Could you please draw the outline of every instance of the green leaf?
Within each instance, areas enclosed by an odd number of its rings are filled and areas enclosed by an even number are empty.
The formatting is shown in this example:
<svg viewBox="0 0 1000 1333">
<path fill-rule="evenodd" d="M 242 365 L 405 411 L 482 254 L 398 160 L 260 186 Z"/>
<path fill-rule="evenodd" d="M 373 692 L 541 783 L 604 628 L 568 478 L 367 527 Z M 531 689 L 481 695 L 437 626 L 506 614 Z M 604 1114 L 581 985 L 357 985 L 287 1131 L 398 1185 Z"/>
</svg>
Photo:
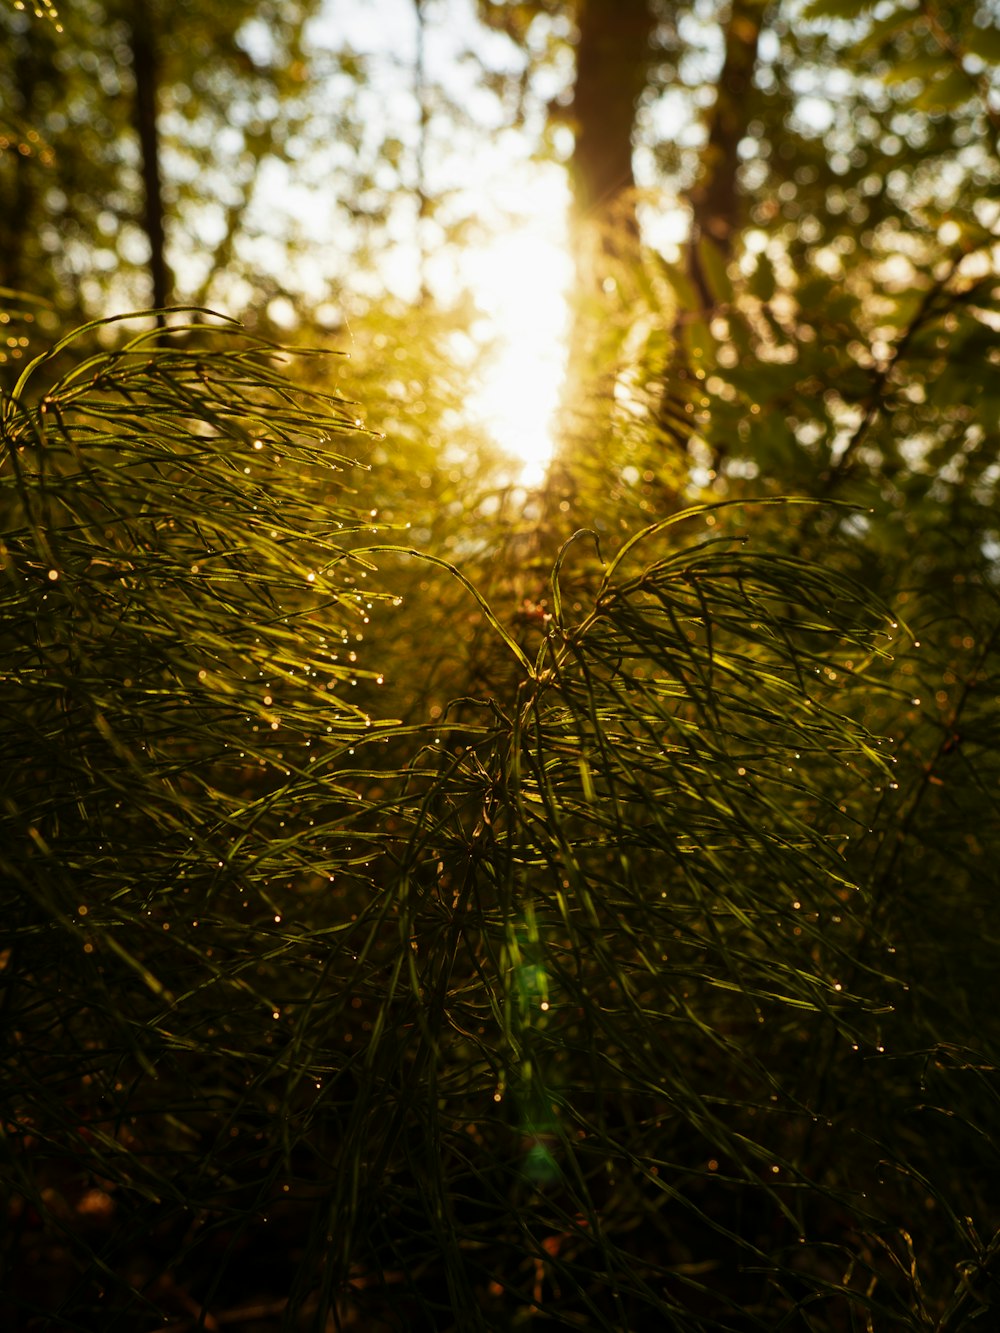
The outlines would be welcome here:
<svg viewBox="0 0 1000 1333">
<path fill-rule="evenodd" d="M 703 236 L 699 238 L 697 247 L 699 264 L 710 294 L 718 305 L 730 305 L 733 298 L 733 286 L 727 270 L 726 259 L 719 247 L 710 237 Z"/>
<path fill-rule="evenodd" d="M 988 64 L 1000 64 L 1000 28 L 991 26 L 982 28 L 970 24 L 965 30 L 962 44 L 967 52 L 979 57 Z"/>
<path fill-rule="evenodd" d="M 682 330 L 682 343 L 688 355 L 696 365 L 704 366 L 708 364 L 710 352 L 714 349 L 715 343 L 707 323 L 703 319 L 693 318 L 685 321 Z"/>
<path fill-rule="evenodd" d="M 766 254 L 762 253 L 757 256 L 756 266 L 748 281 L 748 287 L 752 295 L 765 302 L 770 301 L 774 296 L 777 284 L 773 264 Z"/>
<path fill-rule="evenodd" d="M 827 19 L 854 19 L 860 17 L 873 7 L 874 0 L 810 0 L 802 12 L 802 17 L 808 20 Z"/>
<path fill-rule="evenodd" d="M 923 82 L 941 77 L 954 68 L 952 61 L 944 52 L 936 51 L 932 53 L 924 53 L 896 63 L 883 74 L 883 81 L 890 85 L 900 85 L 915 80 Z"/>
<path fill-rule="evenodd" d="M 899 33 L 912 26 L 917 16 L 912 10 L 900 9 L 872 22 L 868 31 L 858 45 L 858 50 L 865 52 L 879 50 Z"/>
<path fill-rule="evenodd" d="M 976 87 L 970 76 L 960 69 L 954 67 L 925 87 L 915 98 L 913 104 L 916 109 L 931 111 L 941 111 L 950 110 L 967 102 L 976 95 Z"/>
</svg>

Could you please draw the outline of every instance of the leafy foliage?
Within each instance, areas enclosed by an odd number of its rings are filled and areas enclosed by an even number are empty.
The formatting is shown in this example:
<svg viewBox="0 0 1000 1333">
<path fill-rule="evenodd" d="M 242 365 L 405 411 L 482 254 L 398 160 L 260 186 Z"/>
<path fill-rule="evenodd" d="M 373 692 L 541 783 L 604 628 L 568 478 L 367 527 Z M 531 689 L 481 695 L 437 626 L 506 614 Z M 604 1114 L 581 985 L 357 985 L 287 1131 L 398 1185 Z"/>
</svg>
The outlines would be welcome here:
<svg viewBox="0 0 1000 1333">
<path fill-rule="evenodd" d="M 739 537 L 718 531 L 726 509 L 694 509 L 637 533 L 607 562 L 582 533 L 559 556 L 532 650 L 479 604 L 514 677 L 510 691 L 448 711 L 434 726 L 392 727 L 351 703 L 376 554 L 369 515 L 350 511 L 350 467 L 334 440 L 357 429 L 352 406 L 295 389 L 278 373 L 275 350 L 227 327 L 138 335 L 47 384 L 45 359 L 31 365 L 4 404 L 3 958 L 8 1297 L 23 1328 L 187 1328 L 211 1317 L 304 1326 L 464 1328 L 727 1328 L 958 1327 L 988 1300 L 992 1171 L 967 1172 L 962 1154 L 993 1150 L 993 1024 L 933 997 L 955 955 L 914 922 L 898 948 L 901 851 L 890 830 L 936 845 L 928 778 L 900 826 L 872 814 L 898 782 L 892 754 L 861 716 L 892 693 L 888 612 L 852 578 L 750 540 L 766 505 L 732 515 Z M 30 1279 L 59 1236 L 62 1251 L 43 1297 Z M 875 818 L 885 851 L 851 859 L 850 841 L 870 837 Z"/>
<path fill-rule="evenodd" d="M 149 302 L 145 273 L 150 242 L 142 223 L 144 200 L 141 154 L 136 138 L 138 79 L 135 32 L 145 24 L 153 47 L 157 126 L 169 161 L 170 263 L 185 261 L 178 288 L 197 303 L 219 298 L 213 286 L 224 272 L 230 301 L 236 280 L 248 301 L 259 264 L 246 253 L 259 187 L 303 127 L 297 99 L 305 76 L 303 29 L 314 8 L 307 4 L 237 3 L 220 10 L 194 4 L 164 6 L 153 0 L 92 0 L 60 9 L 58 23 L 38 21 L 22 4 L 0 6 L 0 103 L 0 283 L 48 298 L 77 319 Z M 266 299 L 275 294 L 275 282 L 259 273 Z"/>
<path fill-rule="evenodd" d="M 601 249 L 601 282 L 580 296 L 564 448 L 543 495 L 501 485 L 497 454 L 463 418 L 474 311 L 384 301 L 356 322 L 353 364 L 281 349 L 199 309 L 158 333 L 90 323 L 33 360 L 34 338 L 60 328 L 55 307 L 1 287 L 0 508 L 0 937 L 5 1319 L 22 1329 L 516 1329 L 954 1333 L 990 1320 L 1000 1275 L 995 902 L 1000 841 L 995 82 L 998 44 L 989 5 L 762 4 L 635 6 L 647 90 L 633 121 L 646 182 L 698 216 L 675 250 Z M 170 226 L 198 242 L 190 288 L 244 294 L 252 329 L 288 316 L 298 283 L 297 331 L 344 332 L 320 266 L 277 277 L 255 262 L 253 202 L 263 164 L 296 157 L 357 185 L 336 206 L 353 227 L 334 267 L 372 299 L 365 245 L 416 245 L 421 280 L 464 221 L 434 152 L 478 123 L 471 103 L 459 118 L 428 59 L 443 13 L 417 5 L 417 51 L 392 67 L 414 85 L 415 122 L 382 121 L 374 65 L 305 27 L 311 8 L 252 4 L 219 18 L 195 7 L 79 5 L 58 25 L 1 7 L 3 274 L 66 307 L 98 308 L 142 279 L 128 60 L 129 12 L 151 20 L 162 60 L 157 129 L 174 152 L 166 179 Z M 481 6 L 521 53 L 488 59 L 499 125 L 548 117 L 554 145 L 570 115 L 601 120 L 568 71 L 585 38 L 572 3 Z M 201 168 L 221 145 L 232 155 L 208 192 Z"/>
</svg>

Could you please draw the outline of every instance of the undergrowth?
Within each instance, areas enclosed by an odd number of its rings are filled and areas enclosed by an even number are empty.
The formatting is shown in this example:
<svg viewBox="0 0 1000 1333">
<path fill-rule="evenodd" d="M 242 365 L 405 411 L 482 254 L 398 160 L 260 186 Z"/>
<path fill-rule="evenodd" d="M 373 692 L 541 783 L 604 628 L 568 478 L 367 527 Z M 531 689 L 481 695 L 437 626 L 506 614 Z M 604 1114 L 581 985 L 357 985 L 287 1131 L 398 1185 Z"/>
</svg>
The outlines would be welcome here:
<svg viewBox="0 0 1000 1333">
<path fill-rule="evenodd" d="M 911 835 L 916 817 L 886 803 L 898 780 L 890 739 L 872 730 L 872 699 L 896 697 L 889 650 L 904 635 L 885 606 L 849 576 L 749 538 L 736 510 L 722 537 L 693 509 L 637 533 L 609 559 L 585 532 L 560 551 L 530 649 L 466 586 L 513 684 L 506 692 L 458 700 L 431 724 L 400 726 L 368 709 L 388 662 L 367 660 L 372 617 L 385 652 L 393 613 L 376 565 L 399 554 L 357 500 L 351 403 L 294 387 L 276 349 L 226 325 L 141 334 L 89 355 L 90 328 L 30 365 L 2 405 L 2 757 L 4 1282 L 13 1327 L 28 1330 L 256 1328 L 697 1330 L 958 1330 L 991 1307 L 997 1261 L 994 1039 L 961 1001 L 928 1012 L 921 979 L 931 942 L 947 960 L 948 937 L 898 948 L 884 847 Z"/>
</svg>

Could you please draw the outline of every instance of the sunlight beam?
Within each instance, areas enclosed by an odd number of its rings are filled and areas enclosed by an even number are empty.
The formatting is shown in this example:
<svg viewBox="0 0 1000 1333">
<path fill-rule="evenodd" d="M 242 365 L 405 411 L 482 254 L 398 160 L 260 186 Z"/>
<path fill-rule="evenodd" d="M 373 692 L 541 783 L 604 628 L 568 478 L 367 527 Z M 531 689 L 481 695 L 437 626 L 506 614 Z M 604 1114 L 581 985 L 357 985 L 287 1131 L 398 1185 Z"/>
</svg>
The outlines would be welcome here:
<svg viewBox="0 0 1000 1333">
<path fill-rule="evenodd" d="M 480 386 L 469 405 L 473 414 L 486 427 L 498 445 L 514 459 L 518 470 L 514 480 L 528 487 L 542 483 L 554 451 L 554 419 L 566 370 L 569 290 L 573 270 L 565 233 L 565 204 L 545 182 L 538 183 L 539 205 L 531 221 L 463 257 L 464 275 L 483 314 L 483 336 L 496 344 Z"/>
</svg>

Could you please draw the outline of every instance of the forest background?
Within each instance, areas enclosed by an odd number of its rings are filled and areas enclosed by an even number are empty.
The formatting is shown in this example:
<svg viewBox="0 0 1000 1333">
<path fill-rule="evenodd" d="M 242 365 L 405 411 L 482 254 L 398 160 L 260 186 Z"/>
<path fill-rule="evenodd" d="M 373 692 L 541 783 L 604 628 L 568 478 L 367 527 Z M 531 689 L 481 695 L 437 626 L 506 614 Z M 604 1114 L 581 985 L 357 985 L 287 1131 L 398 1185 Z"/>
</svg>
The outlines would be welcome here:
<svg viewBox="0 0 1000 1333">
<path fill-rule="evenodd" d="M 998 734 L 1000 31 L 993 2 L 716 0 L 161 4 L 146 0 L 29 8 L 0 6 L 0 236 L 3 547 L 1 798 L 4 1296 L 15 1329 L 263 1329 L 955 1330 L 983 1324 L 1000 1302 L 995 899 L 1000 848 Z"/>
</svg>

